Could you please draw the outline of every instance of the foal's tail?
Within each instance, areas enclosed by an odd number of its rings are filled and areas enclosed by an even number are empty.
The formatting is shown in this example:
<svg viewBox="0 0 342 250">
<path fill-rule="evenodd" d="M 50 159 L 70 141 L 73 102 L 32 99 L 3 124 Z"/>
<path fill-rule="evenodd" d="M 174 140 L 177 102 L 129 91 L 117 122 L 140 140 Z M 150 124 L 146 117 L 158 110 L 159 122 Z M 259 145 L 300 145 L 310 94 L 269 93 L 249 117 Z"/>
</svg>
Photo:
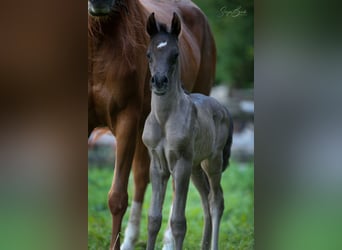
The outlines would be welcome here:
<svg viewBox="0 0 342 250">
<path fill-rule="evenodd" d="M 222 172 L 227 168 L 229 164 L 229 160 L 231 153 L 231 147 L 233 138 L 233 130 L 234 126 L 233 125 L 233 121 L 231 116 L 228 111 L 229 119 L 229 129 L 227 141 L 223 149 L 223 165 Z"/>
</svg>

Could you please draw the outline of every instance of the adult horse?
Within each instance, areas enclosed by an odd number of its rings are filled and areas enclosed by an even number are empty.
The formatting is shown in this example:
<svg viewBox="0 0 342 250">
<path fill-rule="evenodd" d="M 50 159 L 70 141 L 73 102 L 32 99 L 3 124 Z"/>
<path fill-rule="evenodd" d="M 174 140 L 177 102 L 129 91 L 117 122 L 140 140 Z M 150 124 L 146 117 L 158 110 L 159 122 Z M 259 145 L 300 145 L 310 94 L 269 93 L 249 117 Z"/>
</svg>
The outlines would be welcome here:
<svg viewBox="0 0 342 250">
<path fill-rule="evenodd" d="M 206 18 L 202 11 L 189 0 L 88 0 L 88 127 L 88 136 L 95 127 L 107 126 L 116 137 L 117 143 L 114 175 L 108 198 L 108 203 L 112 216 L 112 224 L 111 249 L 120 249 L 120 234 L 122 219 L 127 208 L 128 202 L 127 188 L 129 175 L 132 165 L 133 169 L 135 188 L 128 228 L 125 234 L 124 248 L 128 249 L 133 248 L 134 241 L 138 238 L 141 206 L 149 179 L 149 156 L 141 138 L 145 120 L 150 111 L 150 75 L 146 55 L 149 38 L 145 30 L 147 18 L 151 12 L 155 12 L 159 21 L 166 23 L 171 22 L 173 12 L 178 13 L 184 25 L 179 39 L 180 47 L 180 57 L 182 81 L 186 83 L 185 88 L 191 91 L 208 94 L 214 80 L 216 59 L 216 50 L 214 40 Z"/>
</svg>

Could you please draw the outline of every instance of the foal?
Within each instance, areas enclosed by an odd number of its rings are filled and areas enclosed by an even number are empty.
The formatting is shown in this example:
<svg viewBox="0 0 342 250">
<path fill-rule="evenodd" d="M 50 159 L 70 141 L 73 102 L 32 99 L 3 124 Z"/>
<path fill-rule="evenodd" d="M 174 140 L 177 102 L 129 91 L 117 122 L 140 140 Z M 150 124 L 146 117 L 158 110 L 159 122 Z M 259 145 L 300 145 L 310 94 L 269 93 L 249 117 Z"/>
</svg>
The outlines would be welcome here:
<svg viewBox="0 0 342 250">
<path fill-rule="evenodd" d="M 181 29 L 181 23 L 178 15 L 174 12 L 170 31 L 168 31 L 165 24 L 157 23 L 152 12 L 147 23 L 147 31 L 151 39 L 148 49 L 147 56 L 152 77 L 151 82 L 152 95 L 151 104 L 151 112 L 146 121 L 143 133 L 143 142 L 147 146 L 151 158 L 150 175 L 152 186 L 152 200 L 149 212 L 148 237 L 147 249 L 154 249 L 156 237 L 160 229 L 162 218 L 162 208 L 168 179 L 171 173 L 174 183 L 174 199 L 170 222 L 172 233 L 174 239 L 175 249 L 182 249 L 186 228 L 185 208 L 190 177 L 200 193 L 205 219 L 202 242 L 202 249 L 218 249 L 219 226 L 224 207 L 223 192 L 220 184 L 221 176 L 228 163 L 231 148 L 233 123 L 227 110 L 213 98 L 199 94 L 187 94 L 183 91 L 180 75 L 180 71 L 178 39 Z"/>
</svg>

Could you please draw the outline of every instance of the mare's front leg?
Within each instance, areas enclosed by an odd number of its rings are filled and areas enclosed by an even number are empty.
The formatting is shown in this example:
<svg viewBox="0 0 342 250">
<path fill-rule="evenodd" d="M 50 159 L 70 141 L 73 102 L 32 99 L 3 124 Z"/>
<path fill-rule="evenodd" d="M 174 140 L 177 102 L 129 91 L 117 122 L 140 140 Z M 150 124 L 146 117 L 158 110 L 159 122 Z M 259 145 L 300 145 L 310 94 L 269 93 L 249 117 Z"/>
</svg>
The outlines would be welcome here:
<svg viewBox="0 0 342 250">
<path fill-rule="evenodd" d="M 112 216 L 112 235 L 110 249 L 120 250 L 120 234 L 122 219 L 127 208 L 128 200 L 128 195 L 127 190 L 129 174 L 130 173 L 132 161 L 135 149 L 135 145 L 137 134 L 138 113 L 134 107 L 130 107 L 118 114 L 116 125 L 114 132 L 117 141 L 116 158 L 113 181 L 108 196 L 108 203 Z"/>
<path fill-rule="evenodd" d="M 148 224 L 148 235 L 147 250 L 154 250 L 155 246 L 156 238 L 161 226 L 162 218 L 162 208 L 163 204 L 168 181 L 170 174 L 168 170 L 165 165 L 160 162 L 161 159 L 157 156 L 156 151 L 151 153 L 152 156 L 150 168 L 150 175 L 152 187 L 152 199 L 149 211 Z"/>
<path fill-rule="evenodd" d="M 176 160 L 176 165 L 175 163 L 173 171 L 174 185 L 174 191 L 175 195 L 173 205 L 171 219 L 171 226 L 172 232 L 175 242 L 175 250 L 182 250 L 183 242 L 185 237 L 186 231 L 186 226 L 185 209 L 188 191 L 191 172 L 192 162 L 183 158 L 179 158 L 181 159 Z"/>
<path fill-rule="evenodd" d="M 124 241 L 121 246 L 121 250 L 133 250 L 135 244 L 139 237 L 140 227 L 140 223 L 142 210 L 142 206 L 146 189 L 149 181 L 149 169 L 150 161 L 147 150 L 145 146 L 142 141 L 142 131 L 138 134 L 133 164 L 134 184 L 134 195 L 131 207 L 129 220 L 125 232 Z"/>
</svg>

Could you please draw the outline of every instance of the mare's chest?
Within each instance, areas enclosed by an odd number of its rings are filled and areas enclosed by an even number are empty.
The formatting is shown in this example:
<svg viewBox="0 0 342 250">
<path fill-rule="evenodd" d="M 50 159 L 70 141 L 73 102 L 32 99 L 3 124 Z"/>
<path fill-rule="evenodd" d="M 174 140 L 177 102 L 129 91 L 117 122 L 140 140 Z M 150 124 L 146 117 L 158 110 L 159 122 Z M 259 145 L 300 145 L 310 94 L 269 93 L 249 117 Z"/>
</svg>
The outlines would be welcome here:
<svg viewBox="0 0 342 250">
<path fill-rule="evenodd" d="M 128 93 L 132 92 L 131 87 L 135 91 L 139 85 L 139 80 L 145 79 L 147 69 L 145 56 L 142 51 L 137 50 L 134 54 L 128 53 L 128 54 L 118 49 L 115 49 L 114 43 L 106 41 L 94 50 L 90 59 L 92 63 L 91 68 L 91 78 L 93 90 L 96 91 L 100 88 L 104 89 L 113 95 L 121 95 L 124 93 Z"/>
<path fill-rule="evenodd" d="M 134 55 L 125 53 L 123 51 L 115 49 L 112 42 L 104 42 L 101 46 L 97 46 L 92 52 L 89 59 L 92 63 L 89 65 L 88 96 L 91 101 L 97 115 L 100 120 L 110 114 L 112 116 L 119 112 L 131 104 L 139 107 L 144 95 L 145 84 L 148 84 L 147 77 L 148 70 L 145 55 L 142 49 L 136 49 Z"/>
</svg>

